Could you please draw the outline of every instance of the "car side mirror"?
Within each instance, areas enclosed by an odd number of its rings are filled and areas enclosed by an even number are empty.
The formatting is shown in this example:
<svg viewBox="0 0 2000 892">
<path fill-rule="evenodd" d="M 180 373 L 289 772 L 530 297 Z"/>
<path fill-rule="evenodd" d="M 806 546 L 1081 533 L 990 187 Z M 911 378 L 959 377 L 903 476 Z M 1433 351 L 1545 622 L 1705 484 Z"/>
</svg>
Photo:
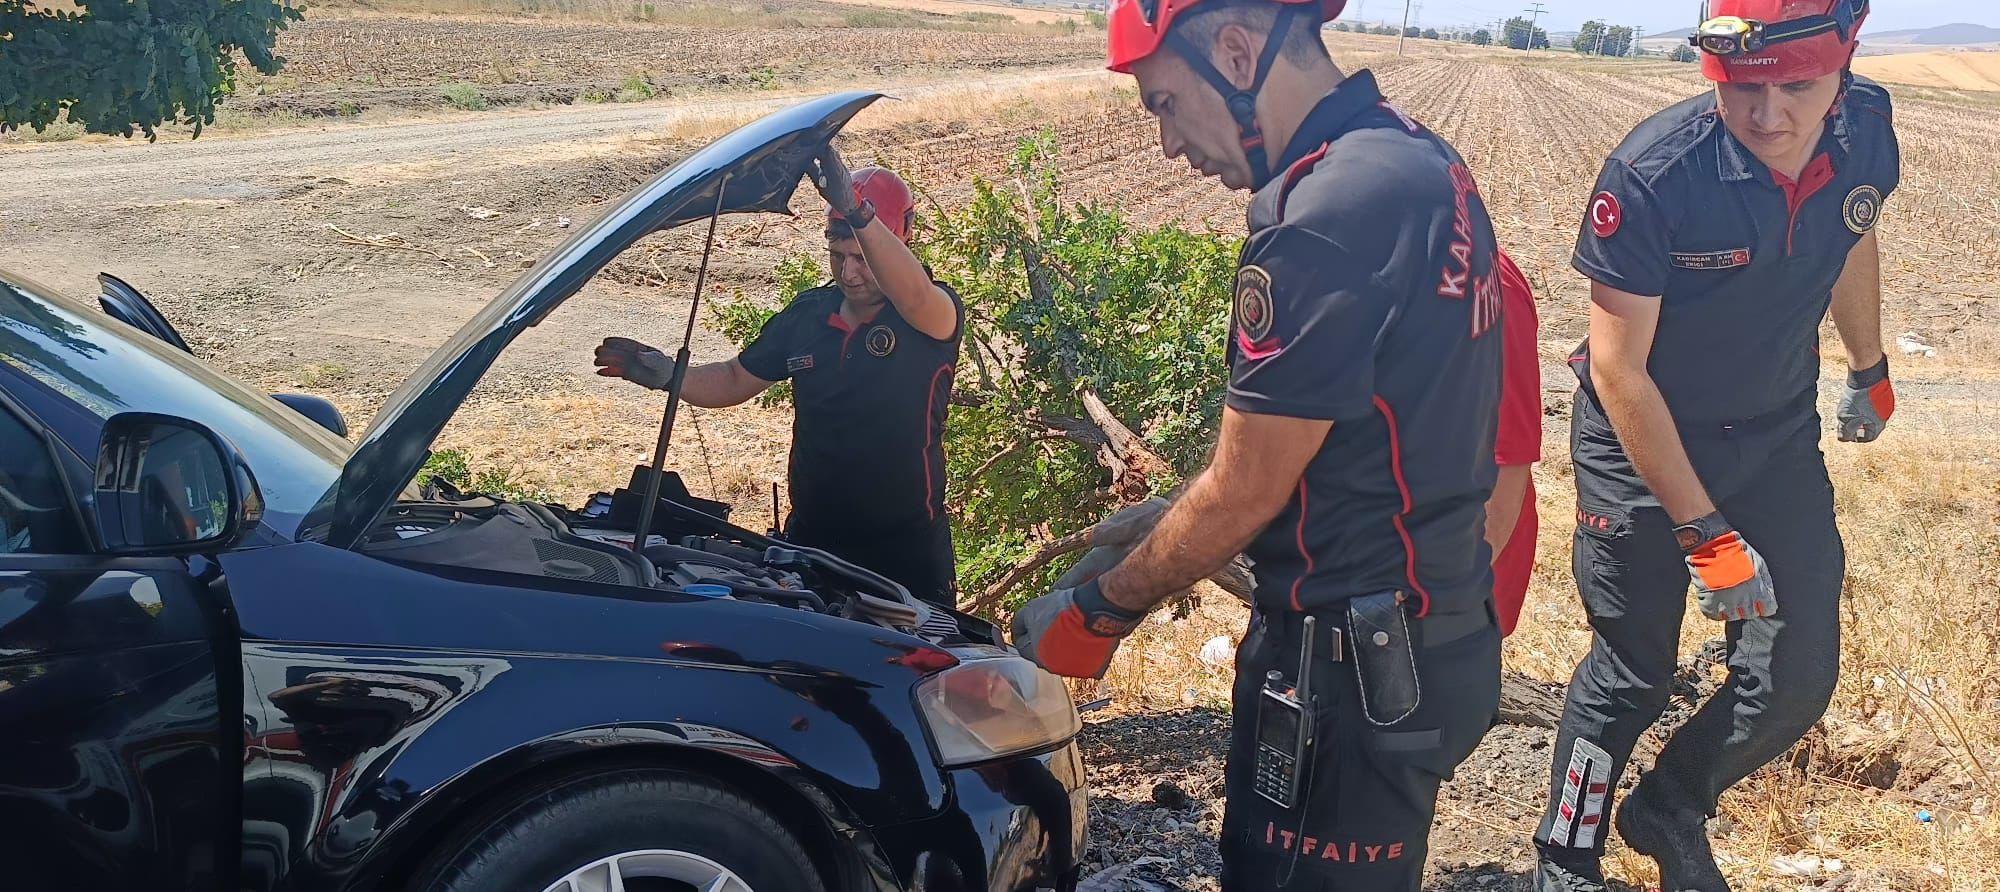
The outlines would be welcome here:
<svg viewBox="0 0 2000 892">
<path fill-rule="evenodd" d="M 95 483 L 95 515 L 101 539 L 109 552 L 154 554 L 193 552 L 229 544 L 261 519 L 265 502 L 245 460 L 231 443 L 201 424 L 177 417 L 137 412 L 116 414 L 105 423 L 101 436 Z"/>
<path fill-rule="evenodd" d="M 345 438 L 348 434 L 348 428 L 338 408 L 325 399 L 305 394 L 293 393 L 281 393 L 271 395 L 275 400 L 340 437 Z"/>
</svg>

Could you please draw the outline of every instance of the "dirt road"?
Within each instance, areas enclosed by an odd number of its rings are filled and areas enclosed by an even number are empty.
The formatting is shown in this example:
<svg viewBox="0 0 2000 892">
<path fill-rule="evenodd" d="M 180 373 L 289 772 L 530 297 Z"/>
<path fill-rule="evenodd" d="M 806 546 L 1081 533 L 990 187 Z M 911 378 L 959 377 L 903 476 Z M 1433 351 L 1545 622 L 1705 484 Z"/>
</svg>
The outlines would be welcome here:
<svg viewBox="0 0 2000 892">
<path fill-rule="evenodd" d="M 394 173 L 405 164 L 428 169 L 557 160 L 591 154 L 623 140 L 669 137 L 687 124 L 700 133 L 718 132 L 718 122 L 750 118 L 828 91 L 687 102 L 573 106 L 549 110 L 436 117 L 373 125 L 358 124 L 246 136 L 210 135 L 194 141 L 149 144 L 139 141 L 69 145 L 49 144 L 0 148 L 9 175 L 0 192 L 9 207 L 0 208 L 0 221 L 12 226 L 62 225 L 74 211 L 147 203 L 213 200 L 240 201 L 269 195 L 259 182 L 305 177 L 337 177 L 355 182 Z M 903 84 L 877 88 L 897 99 L 921 100 L 1022 90 L 1041 85 L 1101 77 L 1093 68 L 1060 68 L 926 84 Z"/>
</svg>

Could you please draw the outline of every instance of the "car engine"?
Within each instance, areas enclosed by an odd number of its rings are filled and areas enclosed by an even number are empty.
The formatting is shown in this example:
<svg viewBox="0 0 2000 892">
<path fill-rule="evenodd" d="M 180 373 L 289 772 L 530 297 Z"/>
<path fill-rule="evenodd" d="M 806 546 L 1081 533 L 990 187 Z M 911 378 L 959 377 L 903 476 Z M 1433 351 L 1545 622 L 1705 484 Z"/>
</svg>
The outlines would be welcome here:
<svg viewBox="0 0 2000 892">
<path fill-rule="evenodd" d="M 939 645 L 1001 643 L 1002 637 L 990 623 L 918 600 L 895 582 L 830 554 L 737 527 L 723 519 L 730 506 L 691 497 L 676 478 L 669 478 L 647 540 L 636 553 L 632 548 L 639 486 L 595 495 L 583 509 L 496 500 L 487 496 L 461 493 L 438 479 L 425 486 L 424 500 L 399 502 L 372 528 L 361 549 L 378 558 L 411 563 L 456 566 L 583 582 L 660 590 L 664 597 L 723 597 L 785 609 L 807 610 L 907 632 Z"/>
</svg>

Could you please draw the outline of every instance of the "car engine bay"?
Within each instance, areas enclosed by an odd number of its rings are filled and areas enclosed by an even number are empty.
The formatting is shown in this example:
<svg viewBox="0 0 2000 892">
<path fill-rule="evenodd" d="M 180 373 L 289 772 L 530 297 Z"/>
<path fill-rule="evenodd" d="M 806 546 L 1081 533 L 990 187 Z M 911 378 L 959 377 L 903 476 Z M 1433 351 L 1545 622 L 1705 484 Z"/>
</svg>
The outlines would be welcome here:
<svg viewBox="0 0 2000 892">
<path fill-rule="evenodd" d="M 423 486 L 424 500 L 398 502 L 370 529 L 361 550 L 379 558 L 408 563 L 467 567 L 554 579 L 652 589 L 689 597 L 728 598 L 786 609 L 806 610 L 906 632 L 938 645 L 1002 644 L 1005 640 L 991 623 L 916 599 L 894 581 L 821 550 L 794 545 L 778 536 L 759 534 L 727 522 L 730 505 L 691 497 L 677 476 L 668 471 L 645 544 L 636 553 L 631 547 L 647 468 L 636 468 L 630 485 L 610 493 L 596 493 L 582 509 L 499 500 L 483 495 L 462 493 L 440 478 Z"/>
</svg>

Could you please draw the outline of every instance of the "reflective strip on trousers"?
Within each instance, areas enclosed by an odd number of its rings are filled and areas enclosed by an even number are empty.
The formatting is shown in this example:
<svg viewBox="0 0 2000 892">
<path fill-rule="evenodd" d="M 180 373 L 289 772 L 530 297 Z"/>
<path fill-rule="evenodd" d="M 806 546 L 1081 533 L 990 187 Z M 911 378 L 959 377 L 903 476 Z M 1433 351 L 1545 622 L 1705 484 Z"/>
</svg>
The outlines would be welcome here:
<svg viewBox="0 0 2000 892">
<path fill-rule="evenodd" d="M 1549 844 L 1584 849 L 1592 848 L 1603 823 L 1612 759 L 1602 748 L 1589 740 L 1580 737 L 1575 740 L 1555 823 L 1550 832 Z"/>
</svg>

